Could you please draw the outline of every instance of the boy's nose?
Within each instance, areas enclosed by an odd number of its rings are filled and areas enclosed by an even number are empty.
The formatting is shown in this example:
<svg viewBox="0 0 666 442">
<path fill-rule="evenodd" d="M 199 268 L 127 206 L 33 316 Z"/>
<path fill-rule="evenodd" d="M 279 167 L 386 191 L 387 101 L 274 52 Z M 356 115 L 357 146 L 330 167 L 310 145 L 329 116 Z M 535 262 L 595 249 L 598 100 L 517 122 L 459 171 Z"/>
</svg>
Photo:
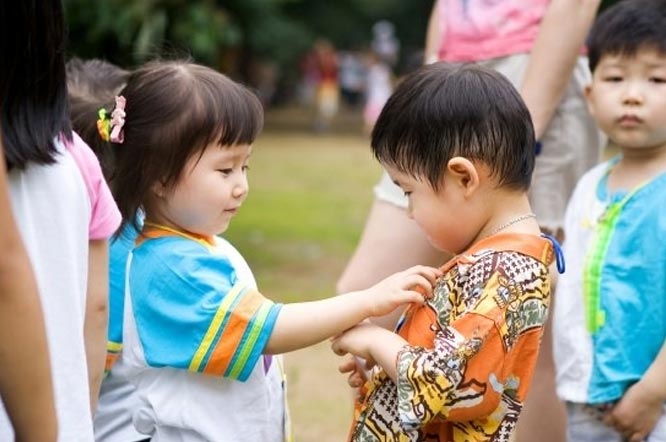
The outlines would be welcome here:
<svg viewBox="0 0 666 442">
<path fill-rule="evenodd" d="M 630 105 L 639 105 L 643 103 L 644 97 L 642 89 L 639 85 L 635 84 L 628 84 L 624 91 L 623 96 L 623 103 Z"/>
</svg>

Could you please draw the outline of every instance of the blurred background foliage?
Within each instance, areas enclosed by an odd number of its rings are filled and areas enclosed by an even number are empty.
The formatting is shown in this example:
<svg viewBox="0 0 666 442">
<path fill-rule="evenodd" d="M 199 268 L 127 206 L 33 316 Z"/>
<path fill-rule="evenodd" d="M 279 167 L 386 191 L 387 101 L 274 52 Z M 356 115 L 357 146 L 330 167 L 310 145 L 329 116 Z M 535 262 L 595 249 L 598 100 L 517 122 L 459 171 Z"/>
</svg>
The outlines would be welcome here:
<svg viewBox="0 0 666 442">
<path fill-rule="evenodd" d="M 64 0 L 70 31 L 70 53 L 85 58 L 98 57 L 129 68 L 156 56 L 169 57 L 190 56 L 197 61 L 219 69 L 237 79 L 251 82 L 256 63 L 269 63 L 287 79 L 296 75 L 300 57 L 320 38 L 328 39 L 339 49 L 356 49 L 369 45 L 372 25 L 382 18 L 393 22 L 403 48 L 419 48 L 423 43 L 428 16 L 433 0 L 211 0 L 107 0 L 100 2 L 89 0 Z"/>
<path fill-rule="evenodd" d="M 125 67 L 131 67 L 153 57 L 178 57 L 189 56 L 198 62 L 217 68 L 234 78 L 252 84 L 260 67 L 268 66 L 277 73 L 283 88 L 297 80 L 299 60 L 317 39 L 324 38 L 332 42 L 337 49 L 361 49 L 370 43 L 372 25 L 382 19 L 393 23 L 402 48 L 401 53 L 403 58 L 422 47 L 429 13 L 434 0 L 146 0 L 64 0 L 70 29 L 70 53 L 85 58 L 102 58 Z M 602 5 L 606 6 L 618 0 L 604 0 Z"/>
</svg>

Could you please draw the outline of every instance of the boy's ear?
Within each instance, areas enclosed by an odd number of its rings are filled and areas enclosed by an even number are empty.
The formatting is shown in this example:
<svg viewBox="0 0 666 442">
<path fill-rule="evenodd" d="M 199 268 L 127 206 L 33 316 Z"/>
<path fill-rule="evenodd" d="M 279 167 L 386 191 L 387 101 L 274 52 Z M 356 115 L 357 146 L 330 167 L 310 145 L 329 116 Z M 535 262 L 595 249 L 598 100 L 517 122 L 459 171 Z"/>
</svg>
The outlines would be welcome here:
<svg viewBox="0 0 666 442">
<path fill-rule="evenodd" d="M 584 87 L 584 94 L 587 105 L 588 110 L 591 115 L 594 116 L 595 114 L 595 105 L 594 98 L 592 93 L 593 87 L 592 83 L 588 84 Z"/>
<path fill-rule="evenodd" d="M 466 158 L 462 157 L 452 157 L 447 164 L 447 171 L 454 185 L 458 186 L 458 188 L 462 190 L 464 196 L 467 197 L 471 195 L 480 185 L 480 178 L 478 169 L 473 162 Z"/>
</svg>

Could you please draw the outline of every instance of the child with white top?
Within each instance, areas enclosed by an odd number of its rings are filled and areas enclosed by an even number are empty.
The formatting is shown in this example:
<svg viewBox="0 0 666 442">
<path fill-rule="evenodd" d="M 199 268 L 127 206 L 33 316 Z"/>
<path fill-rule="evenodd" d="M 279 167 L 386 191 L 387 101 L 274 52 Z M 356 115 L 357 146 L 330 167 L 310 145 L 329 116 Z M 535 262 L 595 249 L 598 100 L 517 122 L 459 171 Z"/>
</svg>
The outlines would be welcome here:
<svg viewBox="0 0 666 442">
<path fill-rule="evenodd" d="M 569 442 L 666 441 L 666 259 L 661 241 L 666 237 L 666 56 L 666 3 L 661 0 L 635 0 L 618 3 L 599 15 L 589 38 L 589 59 L 593 77 L 586 91 L 589 108 L 600 127 L 619 148 L 619 155 L 587 172 L 579 181 L 566 211 L 564 251 L 569 267 L 558 283 L 554 319 L 554 342 L 558 395 L 567 402 L 569 418 L 568 428 Z"/>
<path fill-rule="evenodd" d="M 107 318 L 107 275 L 108 239 L 120 224 L 120 217 L 95 156 L 78 135 L 72 132 L 68 110 L 64 55 L 65 31 L 63 6 L 59 0 L 38 1 L 6 2 L 0 9 L 2 66 L 0 70 L 0 114 L 12 209 L 34 270 L 44 317 L 54 390 L 59 442 L 93 442 L 92 415 L 98 394 L 104 366 Z M 0 415 L 0 440 L 15 440 L 13 432 L 2 409 Z M 45 415 L 45 427 L 50 423 Z"/>
</svg>

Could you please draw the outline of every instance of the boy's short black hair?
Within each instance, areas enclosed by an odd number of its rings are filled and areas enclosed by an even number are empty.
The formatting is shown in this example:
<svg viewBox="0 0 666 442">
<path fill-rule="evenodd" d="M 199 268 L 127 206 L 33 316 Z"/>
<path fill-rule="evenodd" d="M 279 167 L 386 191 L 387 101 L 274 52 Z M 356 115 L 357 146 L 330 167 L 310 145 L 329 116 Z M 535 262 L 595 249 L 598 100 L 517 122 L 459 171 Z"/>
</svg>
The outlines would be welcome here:
<svg viewBox="0 0 666 442">
<path fill-rule="evenodd" d="M 504 76 L 490 69 L 474 65 L 452 65 L 441 62 L 420 67 L 401 82 L 384 107 L 373 130 L 371 143 L 374 155 L 382 163 L 387 164 L 411 176 L 426 179 L 436 191 L 439 187 L 444 170 L 451 157 L 460 156 L 485 163 L 497 179 L 499 185 L 515 189 L 528 190 L 535 162 L 535 135 L 529 111 L 516 90 Z"/>
<path fill-rule="evenodd" d="M 626 56 L 630 57 L 635 55 L 639 49 L 653 48 L 662 53 L 666 54 L 666 0 L 623 0 L 605 10 L 598 16 L 590 32 L 587 43 L 590 69 L 594 71 L 602 57 L 609 54 Z"/>
</svg>

